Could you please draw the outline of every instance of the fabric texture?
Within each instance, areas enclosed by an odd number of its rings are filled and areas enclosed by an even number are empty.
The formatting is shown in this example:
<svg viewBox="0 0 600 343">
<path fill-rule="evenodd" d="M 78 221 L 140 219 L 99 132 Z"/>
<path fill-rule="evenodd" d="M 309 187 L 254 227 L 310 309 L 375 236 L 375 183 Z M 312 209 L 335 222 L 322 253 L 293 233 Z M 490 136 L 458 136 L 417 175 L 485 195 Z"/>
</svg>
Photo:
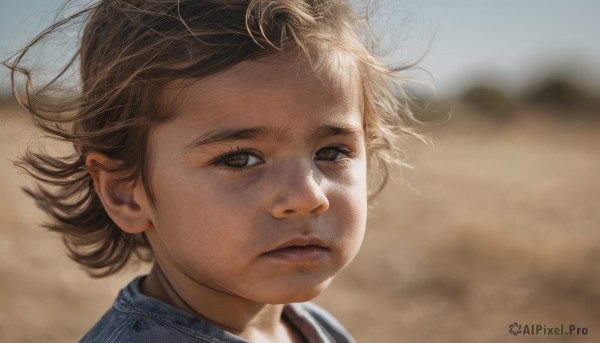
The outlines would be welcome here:
<svg viewBox="0 0 600 343">
<path fill-rule="evenodd" d="M 85 343 L 92 342 L 96 343 L 137 342 L 177 342 L 248 343 L 249 341 L 232 334 L 202 319 L 187 313 L 157 299 L 144 295 L 141 291 L 141 284 L 145 276 L 135 278 L 128 286 L 121 290 L 113 305 L 84 337 L 79 341 Z M 290 304 L 285 306 L 282 315 L 284 320 L 295 328 L 303 336 L 305 341 L 311 343 L 354 343 L 353 339 L 343 326 L 329 313 L 312 302 Z"/>
</svg>

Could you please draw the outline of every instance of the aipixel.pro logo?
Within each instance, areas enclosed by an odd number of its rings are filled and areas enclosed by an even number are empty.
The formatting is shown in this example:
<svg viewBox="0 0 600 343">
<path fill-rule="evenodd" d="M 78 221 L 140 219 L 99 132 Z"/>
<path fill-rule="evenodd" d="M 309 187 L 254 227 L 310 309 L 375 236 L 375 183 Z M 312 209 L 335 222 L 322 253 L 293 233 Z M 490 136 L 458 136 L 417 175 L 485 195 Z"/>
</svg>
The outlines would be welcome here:
<svg viewBox="0 0 600 343">
<path fill-rule="evenodd" d="M 568 325 L 562 324 L 558 326 L 549 326 L 545 324 L 522 324 L 515 322 L 509 325 L 509 333 L 515 336 L 520 335 L 541 335 L 548 336 L 552 335 L 556 336 L 565 335 L 584 335 L 582 336 L 588 335 L 589 331 L 588 327 L 579 327 L 573 324 Z"/>
</svg>

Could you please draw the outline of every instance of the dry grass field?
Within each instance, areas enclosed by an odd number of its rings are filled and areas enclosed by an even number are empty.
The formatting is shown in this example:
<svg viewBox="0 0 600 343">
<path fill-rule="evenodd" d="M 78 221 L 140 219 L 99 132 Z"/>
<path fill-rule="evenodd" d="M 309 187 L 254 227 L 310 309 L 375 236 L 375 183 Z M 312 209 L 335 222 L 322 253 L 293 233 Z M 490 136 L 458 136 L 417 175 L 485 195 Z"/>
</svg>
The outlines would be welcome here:
<svg viewBox="0 0 600 343">
<path fill-rule="evenodd" d="M 455 108 L 456 119 L 431 131 L 436 146 L 409 148 L 410 161 L 417 168 L 406 171 L 375 200 L 369 221 L 367 236 L 359 256 L 317 300 L 337 316 L 361 342 L 600 342 L 600 123 L 571 120 L 546 120 L 542 110 L 518 109 L 513 121 L 498 126 L 463 114 L 464 109 Z M 110 305 L 118 290 L 144 268 L 128 270 L 116 277 L 100 280 L 91 279 L 65 256 L 60 240 L 37 225 L 44 218 L 18 188 L 28 182 L 8 161 L 22 152 L 28 141 L 30 128 L 13 109 L 0 109 L 0 316 L 0 342 L 72 342 L 77 340 Z M 587 328 L 587 335 L 538 336 L 512 336 L 508 327 L 513 322 L 551 327 L 571 324 Z"/>
</svg>

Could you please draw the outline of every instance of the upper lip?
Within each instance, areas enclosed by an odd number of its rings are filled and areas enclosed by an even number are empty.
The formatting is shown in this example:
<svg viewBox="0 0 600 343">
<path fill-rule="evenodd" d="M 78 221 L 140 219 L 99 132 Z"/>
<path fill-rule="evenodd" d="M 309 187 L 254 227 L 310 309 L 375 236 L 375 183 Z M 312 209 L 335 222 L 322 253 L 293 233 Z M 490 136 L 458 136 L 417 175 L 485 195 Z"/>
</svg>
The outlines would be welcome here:
<svg viewBox="0 0 600 343">
<path fill-rule="evenodd" d="M 328 250 L 328 244 L 323 240 L 318 237 L 314 236 L 299 236 L 291 239 L 280 244 L 273 249 L 268 252 L 275 251 L 281 249 L 293 247 L 298 246 L 296 247 L 311 246 L 317 246 Z"/>
</svg>

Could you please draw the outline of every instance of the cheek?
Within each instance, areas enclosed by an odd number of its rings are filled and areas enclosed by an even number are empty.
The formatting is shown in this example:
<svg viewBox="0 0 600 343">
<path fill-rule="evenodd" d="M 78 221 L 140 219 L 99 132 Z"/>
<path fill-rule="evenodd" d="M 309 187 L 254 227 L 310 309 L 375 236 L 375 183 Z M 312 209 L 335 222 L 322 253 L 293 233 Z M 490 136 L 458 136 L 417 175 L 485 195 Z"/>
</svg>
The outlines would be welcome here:
<svg viewBox="0 0 600 343">
<path fill-rule="evenodd" d="M 338 253 L 336 265 L 341 269 L 348 265 L 356 256 L 362 244 L 364 237 L 366 224 L 367 212 L 366 200 L 361 200 L 366 197 L 359 197 L 355 194 L 345 194 L 342 199 L 337 200 L 346 206 L 340 206 L 336 211 L 337 222 L 336 223 L 337 230 L 335 243 Z"/>
<path fill-rule="evenodd" d="M 158 229 L 165 235 L 176 235 L 178 240 L 194 249 L 205 248 L 213 249 L 228 242 L 233 245 L 237 241 L 245 241 L 243 234 L 249 231 L 239 229 L 247 226 L 253 214 L 252 207 L 253 202 L 237 189 L 228 189 L 231 185 L 216 181 L 201 173 L 197 172 L 192 174 L 179 174 L 167 183 L 157 183 L 156 192 L 158 203 L 157 221 Z"/>
<path fill-rule="evenodd" d="M 366 159 L 362 158 L 356 161 L 356 166 L 349 171 L 345 190 L 342 194 L 346 202 L 348 202 L 350 207 L 364 220 L 366 218 L 367 206 L 367 176 Z"/>
<path fill-rule="evenodd" d="M 367 194 L 366 163 L 360 161 L 358 168 L 354 168 L 348 175 L 347 182 L 340 186 L 337 191 L 333 192 L 330 201 L 330 209 L 334 211 L 337 220 L 340 239 L 340 245 L 343 249 L 343 258 L 349 262 L 355 255 L 358 251 L 363 239 L 366 225 L 367 215 Z"/>
</svg>

